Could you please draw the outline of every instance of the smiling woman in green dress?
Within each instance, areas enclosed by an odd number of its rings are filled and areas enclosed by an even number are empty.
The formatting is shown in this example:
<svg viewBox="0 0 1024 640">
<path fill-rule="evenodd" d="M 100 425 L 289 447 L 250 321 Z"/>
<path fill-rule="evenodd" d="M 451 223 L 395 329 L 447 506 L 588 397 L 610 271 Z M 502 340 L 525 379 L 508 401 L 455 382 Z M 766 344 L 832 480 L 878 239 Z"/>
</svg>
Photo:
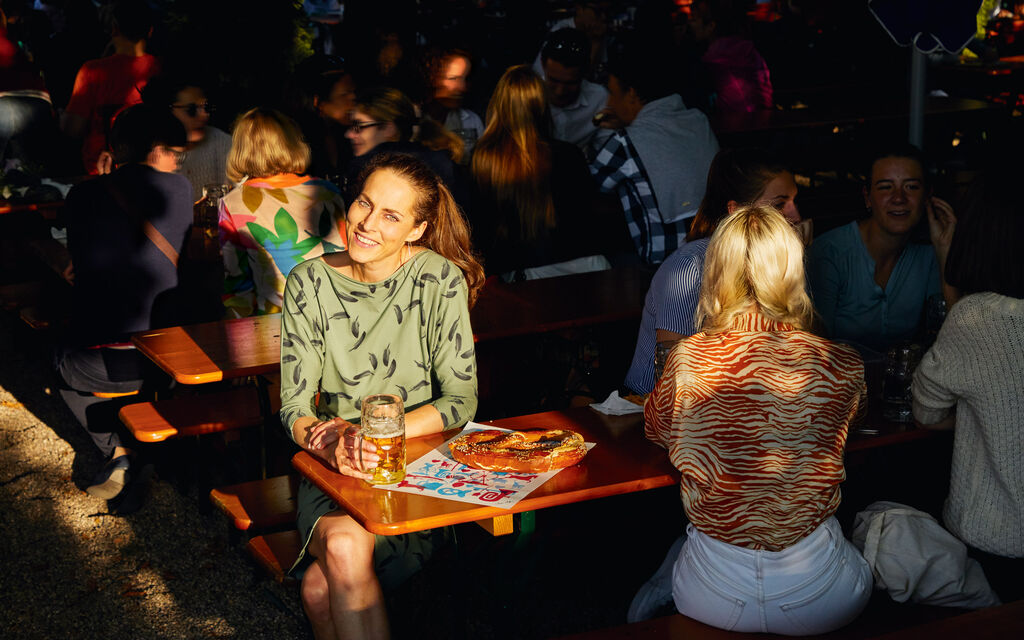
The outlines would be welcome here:
<svg viewBox="0 0 1024 640">
<path fill-rule="evenodd" d="M 361 399 L 370 394 L 391 393 L 401 396 L 406 408 L 406 438 L 413 438 L 461 426 L 474 415 L 477 403 L 475 357 L 468 311 L 483 281 L 483 269 L 469 250 L 469 231 L 447 188 L 425 165 L 411 156 L 387 155 L 376 158 L 363 174 L 362 186 L 347 215 L 347 250 L 300 263 L 287 277 L 282 318 L 282 421 L 295 442 L 346 475 L 367 479 L 371 476 L 359 469 L 356 430 L 351 421 L 359 418 Z M 444 529 L 397 536 L 377 536 L 368 532 L 307 481 L 299 489 L 298 525 L 306 543 L 300 564 L 307 565 L 302 583 L 302 601 L 317 638 L 385 637 L 388 629 L 380 585 L 399 582 L 415 571 L 448 534 Z M 378 458 L 369 444 L 362 454 L 371 466 Z"/>
</svg>

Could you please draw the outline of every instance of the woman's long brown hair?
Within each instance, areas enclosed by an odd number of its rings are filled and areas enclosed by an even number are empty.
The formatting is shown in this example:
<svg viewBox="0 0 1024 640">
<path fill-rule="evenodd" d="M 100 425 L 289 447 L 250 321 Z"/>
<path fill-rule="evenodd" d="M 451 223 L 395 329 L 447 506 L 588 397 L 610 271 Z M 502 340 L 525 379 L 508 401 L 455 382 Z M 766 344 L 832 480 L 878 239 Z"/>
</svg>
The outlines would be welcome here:
<svg viewBox="0 0 1024 640">
<path fill-rule="evenodd" d="M 552 228 L 555 222 L 555 212 L 549 183 L 551 170 L 550 129 L 550 116 L 543 82 L 528 65 L 518 65 L 509 68 L 499 80 L 488 107 L 486 128 L 475 147 L 471 167 L 474 180 L 484 193 L 490 193 L 498 203 L 511 203 L 518 214 L 519 236 L 527 240 L 535 239 L 545 227 Z M 502 227 L 510 221 L 502 221 L 498 223 L 499 239 L 508 238 L 510 230 Z"/>
<path fill-rule="evenodd" d="M 460 268 L 466 280 L 470 307 L 474 305 L 485 278 L 484 269 L 472 250 L 469 227 L 449 190 L 435 173 L 419 159 L 407 154 L 380 154 L 373 159 L 363 171 L 359 179 L 360 185 L 376 171 L 384 170 L 391 171 L 408 182 L 416 190 L 417 198 L 413 213 L 416 223 L 427 222 L 427 227 L 422 237 L 413 244 L 427 247 L 450 261 Z"/>
</svg>

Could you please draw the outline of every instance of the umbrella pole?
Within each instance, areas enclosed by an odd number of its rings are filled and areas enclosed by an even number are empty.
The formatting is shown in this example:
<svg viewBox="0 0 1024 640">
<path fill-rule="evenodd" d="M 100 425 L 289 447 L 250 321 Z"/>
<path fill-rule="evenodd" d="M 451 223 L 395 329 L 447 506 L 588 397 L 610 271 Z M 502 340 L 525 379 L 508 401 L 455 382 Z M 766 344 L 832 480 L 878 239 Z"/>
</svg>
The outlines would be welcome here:
<svg viewBox="0 0 1024 640">
<path fill-rule="evenodd" d="M 923 128 L 927 62 L 927 55 L 919 50 L 915 46 L 911 46 L 912 58 L 909 107 L 909 142 L 919 148 L 923 150 Z"/>
</svg>

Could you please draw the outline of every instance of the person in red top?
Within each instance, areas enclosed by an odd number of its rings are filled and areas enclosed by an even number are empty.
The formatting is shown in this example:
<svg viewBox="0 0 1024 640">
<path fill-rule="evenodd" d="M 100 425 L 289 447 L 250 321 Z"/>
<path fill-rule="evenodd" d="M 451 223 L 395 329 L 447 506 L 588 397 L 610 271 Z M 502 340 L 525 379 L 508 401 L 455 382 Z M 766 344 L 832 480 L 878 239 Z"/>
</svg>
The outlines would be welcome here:
<svg viewBox="0 0 1024 640">
<path fill-rule="evenodd" d="M 159 71 L 158 59 L 146 52 L 146 43 L 152 29 L 152 15 L 144 0 L 117 0 L 112 10 L 111 41 L 114 51 L 110 56 L 86 62 L 78 72 L 70 100 L 61 118 L 61 130 L 74 139 L 82 139 L 82 158 L 84 170 L 91 175 L 99 173 L 97 161 L 106 144 L 106 136 L 113 118 L 122 108 L 141 102 L 141 91 L 150 78 Z"/>
</svg>

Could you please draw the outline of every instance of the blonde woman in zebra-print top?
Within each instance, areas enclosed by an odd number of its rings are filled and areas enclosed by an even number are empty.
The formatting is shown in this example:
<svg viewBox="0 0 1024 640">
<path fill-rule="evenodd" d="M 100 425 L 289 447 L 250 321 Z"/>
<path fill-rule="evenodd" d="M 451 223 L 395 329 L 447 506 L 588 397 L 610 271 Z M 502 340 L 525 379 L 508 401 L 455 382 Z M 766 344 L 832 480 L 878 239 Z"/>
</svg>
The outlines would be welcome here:
<svg viewBox="0 0 1024 640">
<path fill-rule="evenodd" d="M 681 497 L 690 522 L 688 536 L 676 559 L 671 591 L 680 612 L 725 629 L 793 634 L 824 633 L 852 621 L 866 603 L 871 589 L 870 569 L 843 535 L 833 515 L 840 501 L 839 484 L 845 479 L 843 457 L 849 424 L 865 403 L 863 364 L 855 350 L 807 333 L 814 312 L 804 288 L 803 247 L 800 238 L 780 214 L 768 207 L 755 206 L 738 209 L 719 225 L 708 247 L 696 323 L 702 331 L 682 341 L 669 356 L 664 373 L 644 407 L 646 436 L 668 449 L 671 460 L 681 472 Z"/>
</svg>

